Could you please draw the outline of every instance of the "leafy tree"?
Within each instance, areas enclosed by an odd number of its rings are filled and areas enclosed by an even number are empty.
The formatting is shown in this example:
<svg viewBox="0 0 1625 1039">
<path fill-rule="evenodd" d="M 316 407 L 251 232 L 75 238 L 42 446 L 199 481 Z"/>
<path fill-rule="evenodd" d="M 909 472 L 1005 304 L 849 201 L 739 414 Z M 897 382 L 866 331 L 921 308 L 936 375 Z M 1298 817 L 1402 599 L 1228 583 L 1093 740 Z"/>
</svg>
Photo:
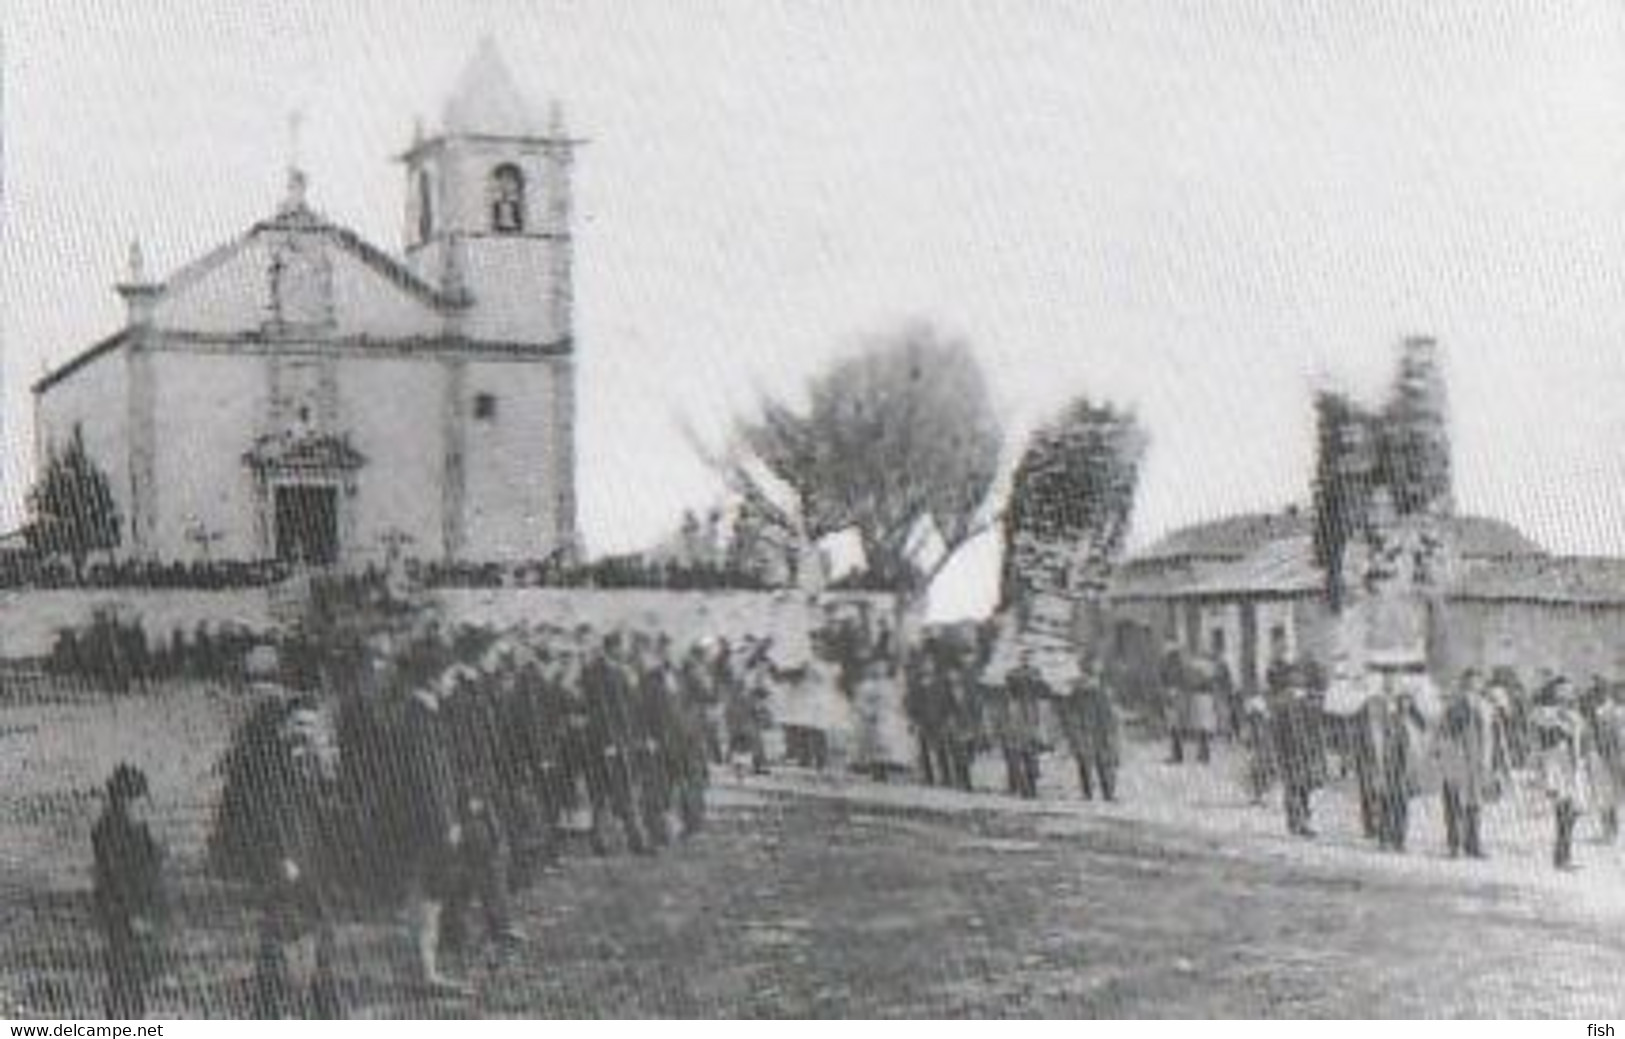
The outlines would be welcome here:
<svg viewBox="0 0 1625 1039">
<path fill-rule="evenodd" d="M 83 580 L 85 563 L 92 551 L 111 551 L 120 545 L 122 523 L 107 475 L 92 461 L 85 448 L 81 427 L 76 425 L 66 446 L 59 452 L 52 450 L 40 480 L 28 493 L 30 519 L 26 532 L 30 547 L 38 554 L 68 556 L 78 582 Z"/>
<path fill-rule="evenodd" d="M 1068 405 L 1058 416 L 1033 432 L 1015 472 L 1004 520 L 1005 547 L 1002 598 L 1009 606 L 1047 581 L 1045 571 L 1055 565 L 1044 548 L 1058 544 L 1067 545 L 1060 582 L 1082 581 L 1084 593 L 1101 592 L 1122 551 L 1128 531 L 1147 437 L 1132 413 L 1082 397 Z"/>
<path fill-rule="evenodd" d="M 757 519 L 783 532 L 788 542 L 805 548 L 830 535 L 852 530 L 863 548 L 866 582 L 898 592 L 907 601 L 922 594 L 956 550 L 987 527 L 984 509 L 998 471 L 1002 435 L 985 378 L 968 344 L 924 322 L 870 339 L 860 351 L 829 366 L 809 382 L 805 405 L 768 398 L 757 416 L 738 422 L 726 454 L 709 458 Z"/>
</svg>

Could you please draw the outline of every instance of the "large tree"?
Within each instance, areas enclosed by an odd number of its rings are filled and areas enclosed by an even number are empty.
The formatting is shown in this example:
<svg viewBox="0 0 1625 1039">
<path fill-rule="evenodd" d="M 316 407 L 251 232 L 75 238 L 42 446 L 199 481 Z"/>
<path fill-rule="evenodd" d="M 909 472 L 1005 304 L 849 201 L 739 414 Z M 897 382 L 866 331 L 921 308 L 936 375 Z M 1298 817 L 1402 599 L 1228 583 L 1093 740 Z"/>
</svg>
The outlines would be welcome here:
<svg viewBox="0 0 1625 1039">
<path fill-rule="evenodd" d="M 924 592 L 955 551 L 987 526 L 986 504 L 999 468 L 1002 434 L 985 378 L 967 342 L 926 323 L 914 323 L 868 340 L 861 350 L 830 365 L 809 380 L 804 403 L 766 398 L 755 416 L 737 422 L 728 452 L 713 461 L 759 518 L 780 527 L 793 542 L 807 547 L 832 534 L 851 531 L 861 545 L 867 582 L 897 592 L 908 602 Z"/>
<path fill-rule="evenodd" d="M 81 428 L 77 426 L 63 449 L 50 451 L 42 476 L 28 494 L 29 521 L 26 532 L 31 549 L 43 555 L 65 556 L 70 560 L 77 580 L 83 580 L 85 562 L 92 552 L 113 550 L 120 544 L 121 520 L 108 478 L 86 452 Z"/>
<path fill-rule="evenodd" d="M 1101 592 L 1122 551 L 1128 531 L 1147 437 L 1132 413 L 1081 397 L 1032 433 L 1014 475 L 1004 522 L 1005 545 L 1002 598 L 1007 607 L 1041 587 L 1087 596 Z M 1055 570 L 1051 546 L 1062 546 L 1059 574 Z"/>
</svg>

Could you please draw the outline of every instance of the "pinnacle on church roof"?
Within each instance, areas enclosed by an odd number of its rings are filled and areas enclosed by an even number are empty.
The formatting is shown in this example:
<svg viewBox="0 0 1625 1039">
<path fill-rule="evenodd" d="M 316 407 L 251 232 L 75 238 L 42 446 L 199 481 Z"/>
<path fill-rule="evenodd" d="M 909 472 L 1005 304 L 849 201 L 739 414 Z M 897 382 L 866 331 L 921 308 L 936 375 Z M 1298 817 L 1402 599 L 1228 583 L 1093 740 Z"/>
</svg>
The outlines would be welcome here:
<svg viewBox="0 0 1625 1039">
<path fill-rule="evenodd" d="M 543 130 L 534 110 L 517 85 L 493 38 L 487 34 L 459 77 L 442 110 L 442 129 L 448 133 L 472 133 L 508 136 L 537 136 Z"/>
<path fill-rule="evenodd" d="M 133 238 L 130 244 L 128 254 L 127 283 L 136 285 L 144 284 L 146 280 L 146 272 L 144 254 L 139 238 Z"/>
<path fill-rule="evenodd" d="M 279 216 L 301 213 L 308 209 L 307 202 L 308 179 L 306 174 L 296 166 L 289 166 L 286 194 L 278 212 Z"/>
</svg>

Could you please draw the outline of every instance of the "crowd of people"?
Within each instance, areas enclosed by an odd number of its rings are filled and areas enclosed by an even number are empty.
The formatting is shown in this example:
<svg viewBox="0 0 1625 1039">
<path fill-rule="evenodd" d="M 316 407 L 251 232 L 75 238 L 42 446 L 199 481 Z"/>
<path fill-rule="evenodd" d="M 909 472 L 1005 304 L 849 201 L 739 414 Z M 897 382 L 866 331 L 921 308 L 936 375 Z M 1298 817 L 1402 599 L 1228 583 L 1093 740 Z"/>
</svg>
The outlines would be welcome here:
<svg viewBox="0 0 1625 1039">
<path fill-rule="evenodd" d="M 1170 740 L 1169 764 L 1186 763 L 1186 747 L 1195 743 L 1197 764 L 1209 763 L 1212 742 L 1233 738 L 1244 756 L 1243 782 L 1254 804 L 1261 804 L 1277 784 L 1288 833 L 1314 838 L 1313 813 L 1316 792 L 1353 773 L 1363 835 L 1385 850 L 1403 852 L 1410 837 L 1410 804 L 1425 791 L 1438 791 L 1444 823 L 1443 844 L 1450 856 L 1487 857 L 1482 811 L 1511 788 L 1516 774 L 1528 775 L 1541 786 L 1553 810 L 1552 862 L 1559 870 L 1573 867 L 1575 828 L 1584 812 L 1596 815 L 1599 837 L 1610 844 L 1618 837 L 1620 801 L 1625 797 L 1625 684 L 1594 678 L 1583 693 L 1569 678 L 1547 672 L 1526 687 L 1511 668 L 1466 669 L 1441 689 L 1422 660 L 1379 661 L 1360 672 L 1327 672 L 1310 656 L 1291 657 L 1277 642 L 1261 688 L 1248 695 L 1237 686 L 1220 658 L 1170 648 L 1163 662 L 1161 720 Z"/>
<path fill-rule="evenodd" d="M 717 765 L 751 773 L 768 768 L 776 690 L 799 679 L 781 669 L 769 640 L 700 639 L 680 645 L 662 632 L 536 625 L 501 631 L 427 621 L 367 636 L 344 654 L 294 638 L 249 652 L 245 668 L 258 693 L 223 762 L 224 791 L 208 850 L 219 875 L 251 886 L 261 917 L 251 1011 L 261 1017 L 341 1014 L 333 953 L 336 922 L 407 906 L 419 983 L 431 994 L 461 997 L 472 956 L 503 957 L 525 941 L 508 899 L 578 843 L 596 854 L 652 855 L 703 830 L 709 780 Z M 1570 868 L 1578 819 L 1595 810 L 1604 838 L 1614 839 L 1625 785 L 1625 685 L 1595 681 L 1583 694 L 1562 677 L 1544 676 L 1530 692 L 1509 672 L 1466 671 L 1442 693 L 1419 663 L 1332 674 L 1275 644 L 1262 688 L 1244 692 L 1219 657 L 1169 648 L 1157 670 L 1160 701 L 1125 705 L 1119 665 L 1083 651 L 1063 687 L 1026 652 L 997 679 L 988 672 L 988 645 L 931 634 L 896 660 L 890 634 L 865 640 L 847 633 L 820 642 L 837 695 L 852 701 L 858 729 L 873 723 L 857 707 L 897 686 L 917 757 L 904 763 L 928 782 L 970 790 L 977 756 L 997 751 L 1011 795 L 1037 798 L 1042 757 L 1053 734 L 1065 742 L 1082 798 L 1117 799 L 1126 715 L 1164 733 L 1170 766 L 1210 767 L 1218 744 L 1233 743 L 1245 765 L 1241 782 L 1256 805 L 1277 785 L 1289 833 L 1312 838 L 1316 793 L 1337 778 L 1353 778 L 1364 834 L 1384 849 L 1405 850 L 1411 809 L 1429 769 L 1436 778 L 1450 855 L 1484 857 L 1483 811 L 1521 770 L 1537 773 L 1553 805 L 1553 863 Z M 144 820 L 146 777 L 127 763 L 114 772 L 94 838 L 97 916 L 106 937 L 109 1014 L 141 1016 L 159 949 L 185 931 L 166 893 L 163 849 Z"/>
<path fill-rule="evenodd" d="M 1450 856 L 1487 857 L 1483 810 L 1510 790 L 1519 774 L 1538 784 L 1552 809 L 1552 863 L 1559 869 L 1573 868 L 1576 827 L 1590 813 L 1602 841 L 1615 842 L 1625 790 L 1625 683 L 1593 678 L 1583 692 L 1568 678 L 1545 671 L 1526 687 L 1511 668 L 1466 669 L 1441 689 L 1422 660 L 1380 661 L 1358 673 L 1339 670 L 1329 674 L 1309 655 L 1292 656 L 1277 639 L 1260 689 L 1246 690 L 1234 680 L 1221 655 L 1168 646 L 1157 669 L 1158 698 L 1133 706 L 1146 727 L 1161 732 L 1168 743 L 1168 766 L 1209 766 L 1217 743 L 1231 742 L 1241 759 L 1241 784 L 1256 806 L 1278 788 L 1286 830 L 1296 837 L 1315 838 L 1314 811 L 1318 793 L 1336 780 L 1353 779 L 1363 836 L 1387 851 L 1403 852 L 1410 839 L 1411 805 L 1425 792 L 1440 799 L 1444 848 Z M 908 669 L 906 703 L 919 743 L 919 772 L 925 781 L 971 789 L 971 765 L 982 750 L 996 749 L 1004 759 L 1006 790 L 1023 798 L 1036 798 L 1048 732 L 1058 732 L 1078 773 L 1077 790 L 1084 799 L 1116 797 L 1124 712 L 1123 675 L 1088 651 L 1080 655 L 1072 681 L 1058 685 L 1025 653 L 1015 668 L 998 680 L 985 680 L 986 655 L 927 640 Z"/>
<path fill-rule="evenodd" d="M 554 864 L 577 839 L 594 853 L 649 855 L 703 830 L 711 766 L 729 761 L 744 770 L 766 767 L 763 737 L 773 665 L 766 641 L 702 640 L 680 647 L 664 634 L 539 626 L 498 633 L 468 626 L 448 630 L 432 622 L 405 633 L 374 635 L 343 667 L 312 667 L 297 642 L 249 655 L 256 707 L 237 730 L 223 763 L 224 791 L 210 841 L 210 863 L 221 876 L 251 886 L 261 916 L 251 1009 L 255 1016 L 340 1015 L 334 971 L 334 927 L 340 919 L 408 906 L 419 982 L 432 994 L 456 997 L 469 991 L 458 975 L 481 952 L 500 957 L 526 941 L 511 914 L 509 896 Z M 95 845 L 98 915 L 107 941 L 108 1011 L 120 1017 L 140 1016 L 153 970 L 156 931 L 181 936 L 159 878 L 162 854 L 140 814 L 146 779 L 127 763 L 113 775 Z M 301 978 L 292 964 L 311 965 Z"/>
</svg>

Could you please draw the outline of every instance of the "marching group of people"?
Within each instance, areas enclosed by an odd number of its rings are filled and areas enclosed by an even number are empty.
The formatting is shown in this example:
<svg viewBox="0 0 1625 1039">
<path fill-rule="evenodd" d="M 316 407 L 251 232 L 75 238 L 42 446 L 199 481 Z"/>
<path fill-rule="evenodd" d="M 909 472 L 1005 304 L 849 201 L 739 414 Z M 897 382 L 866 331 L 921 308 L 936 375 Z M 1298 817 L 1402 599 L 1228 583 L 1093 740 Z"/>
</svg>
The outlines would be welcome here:
<svg viewBox="0 0 1625 1039">
<path fill-rule="evenodd" d="M 1223 733 L 1236 738 L 1244 753 L 1246 787 L 1256 805 L 1278 781 L 1288 832 L 1313 838 L 1313 796 L 1331 781 L 1334 758 L 1339 778 L 1354 773 L 1363 835 L 1387 850 L 1404 851 L 1409 837 L 1410 804 L 1428 786 L 1436 787 L 1441 801 L 1445 848 L 1450 856 L 1487 857 L 1482 830 L 1482 810 L 1510 789 L 1516 772 L 1533 774 L 1553 809 L 1552 863 L 1560 869 L 1572 868 L 1575 825 L 1586 811 L 1595 811 L 1602 840 L 1612 843 L 1618 836 L 1620 801 L 1625 798 L 1625 683 L 1594 679 L 1584 693 L 1566 677 L 1546 673 L 1528 690 L 1510 668 L 1464 670 L 1449 687 L 1438 689 L 1422 661 L 1383 663 L 1364 673 L 1326 675 L 1311 657 L 1292 659 L 1277 644 L 1261 690 L 1244 698 L 1216 657 L 1187 659 L 1178 649 L 1169 651 L 1162 674 L 1172 764 L 1184 761 L 1183 745 L 1196 741 L 1198 762 L 1209 760 L 1209 743 Z"/>
<path fill-rule="evenodd" d="M 225 788 L 209 849 L 213 866 L 257 891 L 260 922 L 251 1009 L 264 1018 L 302 1012 L 337 1017 L 342 1009 L 334 974 L 335 923 L 386 906 L 408 906 L 419 983 L 441 996 L 469 990 L 444 964 L 488 948 L 499 957 L 526 940 L 513 920 L 508 897 L 557 860 L 575 832 L 600 856 L 617 843 L 633 854 L 650 854 L 703 828 L 710 769 L 726 762 L 743 772 L 766 770 L 774 691 L 784 680 L 766 640 L 701 640 L 682 646 L 655 632 L 534 626 L 499 632 L 425 623 L 405 633 L 374 635 L 341 667 L 308 666 L 295 642 L 251 654 L 248 668 L 261 693 L 223 762 Z M 1596 811 L 1604 839 L 1617 837 L 1619 802 L 1625 795 L 1625 684 L 1596 681 L 1583 693 L 1565 678 L 1545 675 L 1530 694 L 1509 671 L 1467 671 L 1442 694 L 1419 664 L 1328 676 L 1310 658 L 1291 659 L 1277 643 L 1261 690 L 1244 695 L 1219 656 L 1168 650 L 1156 675 L 1170 764 L 1209 764 L 1217 741 L 1234 741 L 1246 766 L 1242 783 L 1256 804 L 1278 783 L 1289 833 L 1312 838 L 1315 791 L 1353 773 L 1364 834 L 1386 850 L 1406 849 L 1410 809 L 1429 767 L 1437 778 L 1450 855 L 1485 856 L 1482 812 L 1522 769 L 1537 773 L 1553 805 L 1555 865 L 1571 867 L 1576 826 L 1584 812 Z M 1116 800 L 1122 752 L 1121 675 L 1097 654 L 1082 652 L 1069 682 L 1057 689 L 1028 652 L 998 681 L 986 681 L 987 648 L 928 637 L 898 665 L 871 653 L 839 685 L 858 702 L 871 669 L 897 677 L 925 781 L 971 790 L 973 762 L 986 749 L 1001 753 L 1009 793 L 1036 798 L 1047 711 L 1071 755 L 1082 797 Z M 108 1013 L 141 1017 L 170 918 L 163 850 L 145 819 L 147 777 L 126 763 L 109 780 L 103 814 L 93 833 L 97 916 L 105 937 Z M 297 984 L 289 964 L 312 964 Z"/>
<path fill-rule="evenodd" d="M 333 969 L 336 921 L 392 905 L 408 906 L 420 983 L 431 993 L 458 997 L 469 989 L 442 965 L 488 947 L 499 956 L 525 942 L 510 912 L 509 895 L 558 859 L 574 831 L 600 856 L 617 842 L 633 854 L 651 854 L 704 828 L 710 765 L 731 759 L 742 768 L 764 768 L 763 734 L 772 665 L 765 641 L 702 640 L 679 649 L 666 635 L 616 629 L 533 627 L 501 633 L 428 624 L 409 634 L 371 638 L 355 667 L 323 671 L 319 692 L 294 690 L 282 681 L 295 650 L 260 651 L 248 663 L 260 696 L 223 762 L 225 787 L 210 844 L 211 863 L 226 877 L 252 884 L 260 911 L 257 961 L 251 996 L 254 1016 L 339 1015 L 342 1009 Z M 163 849 L 145 820 L 146 778 L 139 768 L 123 763 L 109 782 L 104 812 L 93 834 L 98 919 L 106 939 L 107 1009 L 115 1017 L 140 1017 L 160 962 L 171 907 L 163 877 Z M 310 964 L 296 981 L 294 963 Z"/>
<path fill-rule="evenodd" d="M 1612 843 L 1618 836 L 1620 804 L 1625 798 L 1625 683 L 1594 679 L 1584 692 L 1565 677 L 1544 673 L 1527 689 L 1511 669 L 1465 670 L 1448 688 L 1438 689 L 1421 661 L 1383 663 L 1364 673 L 1329 675 L 1308 655 L 1293 658 L 1276 639 L 1261 688 L 1248 694 L 1234 681 L 1221 655 L 1168 647 L 1157 670 L 1158 699 L 1148 717 L 1168 738 L 1168 765 L 1209 764 L 1216 742 L 1231 741 L 1240 751 L 1243 787 L 1257 805 L 1278 785 L 1288 833 L 1312 839 L 1315 794 L 1335 779 L 1354 778 L 1362 834 L 1385 850 L 1404 851 L 1410 836 L 1410 805 L 1426 789 L 1437 790 L 1444 824 L 1443 845 L 1452 857 L 1486 858 L 1483 810 L 1509 790 L 1519 772 L 1538 782 L 1552 809 L 1552 862 L 1560 870 L 1573 867 L 1575 827 L 1586 812 L 1596 815 L 1600 839 Z M 1087 651 L 1079 658 L 1073 682 L 1058 689 L 1026 653 L 1015 668 L 997 682 L 980 681 L 984 659 L 927 641 L 908 669 L 906 703 L 919 740 L 920 770 L 926 781 L 970 789 L 971 764 L 982 749 L 995 748 L 1003 755 L 1008 793 L 1036 798 L 1046 729 L 1042 713 L 1048 709 L 1078 771 L 1078 792 L 1086 799 L 1115 797 L 1121 756 L 1121 677 Z"/>
</svg>

